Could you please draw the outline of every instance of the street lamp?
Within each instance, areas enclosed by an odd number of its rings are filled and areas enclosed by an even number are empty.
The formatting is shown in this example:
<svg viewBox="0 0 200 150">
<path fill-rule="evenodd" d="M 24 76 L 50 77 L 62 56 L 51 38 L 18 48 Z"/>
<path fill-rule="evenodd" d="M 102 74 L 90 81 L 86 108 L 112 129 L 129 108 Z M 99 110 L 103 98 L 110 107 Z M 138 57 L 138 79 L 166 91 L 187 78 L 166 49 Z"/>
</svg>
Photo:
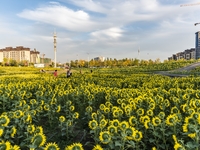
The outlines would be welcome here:
<svg viewBox="0 0 200 150">
<path fill-rule="evenodd" d="M 87 53 L 88 55 L 88 69 L 89 67 L 89 53 Z"/>
<path fill-rule="evenodd" d="M 78 58 L 78 53 L 77 56 L 77 69 L 78 67 L 78 61 L 79 63 Z"/>
</svg>

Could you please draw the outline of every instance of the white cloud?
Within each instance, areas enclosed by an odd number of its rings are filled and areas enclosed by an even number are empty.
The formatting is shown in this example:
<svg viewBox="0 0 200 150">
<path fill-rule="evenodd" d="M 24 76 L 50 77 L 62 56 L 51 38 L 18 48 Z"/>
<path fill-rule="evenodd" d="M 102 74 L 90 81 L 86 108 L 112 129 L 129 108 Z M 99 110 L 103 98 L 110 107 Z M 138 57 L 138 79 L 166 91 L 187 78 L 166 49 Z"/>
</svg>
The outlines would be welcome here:
<svg viewBox="0 0 200 150">
<path fill-rule="evenodd" d="M 74 10 L 68 8 L 57 3 L 50 3 L 50 5 L 43 7 L 38 8 L 34 10 L 25 10 L 17 15 L 20 17 L 22 17 L 26 19 L 37 21 L 53 25 L 65 28 L 66 29 L 74 31 L 86 31 L 92 27 L 94 23 L 91 21 L 89 15 L 85 12 L 81 10 L 74 11 Z"/>
<path fill-rule="evenodd" d="M 92 36 L 98 39 L 107 38 L 117 39 L 121 37 L 123 33 L 123 30 L 117 27 L 112 27 L 114 28 L 104 29 L 106 30 L 95 31 L 91 33 L 91 37 Z"/>
</svg>

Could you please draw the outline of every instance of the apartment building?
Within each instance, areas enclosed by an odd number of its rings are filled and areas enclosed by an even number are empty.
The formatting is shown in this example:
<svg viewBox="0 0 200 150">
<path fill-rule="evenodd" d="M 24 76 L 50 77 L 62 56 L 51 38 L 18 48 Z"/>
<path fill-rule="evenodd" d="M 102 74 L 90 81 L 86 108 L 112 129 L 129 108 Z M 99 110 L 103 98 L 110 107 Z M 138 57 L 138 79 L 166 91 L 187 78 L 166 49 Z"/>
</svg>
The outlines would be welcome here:
<svg viewBox="0 0 200 150">
<path fill-rule="evenodd" d="M 190 48 L 192 49 L 187 49 L 182 52 L 181 52 L 174 54 L 170 57 L 168 57 L 168 60 L 174 60 L 187 59 L 185 60 L 195 59 L 196 58 L 195 55 L 195 48 Z"/>
<path fill-rule="evenodd" d="M 18 46 L 14 48 L 12 47 L 8 47 L 1 49 L 0 50 L 0 62 L 3 62 L 4 60 L 4 58 L 16 60 L 18 62 L 26 60 L 32 63 L 40 63 L 40 52 L 35 49 L 33 50 L 29 50 L 31 49 L 26 47 L 20 46 Z"/>
<path fill-rule="evenodd" d="M 105 59 L 106 58 L 101 56 L 99 57 L 95 57 L 94 60 L 97 61 L 104 61 Z"/>
</svg>

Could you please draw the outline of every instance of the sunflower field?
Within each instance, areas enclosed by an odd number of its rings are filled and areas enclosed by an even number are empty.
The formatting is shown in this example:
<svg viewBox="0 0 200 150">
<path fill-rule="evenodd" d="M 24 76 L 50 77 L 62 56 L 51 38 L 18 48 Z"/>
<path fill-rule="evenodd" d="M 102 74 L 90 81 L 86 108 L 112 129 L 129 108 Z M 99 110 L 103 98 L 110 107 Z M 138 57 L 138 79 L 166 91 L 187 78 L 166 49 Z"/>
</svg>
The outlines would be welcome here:
<svg viewBox="0 0 200 150">
<path fill-rule="evenodd" d="M 70 78 L 66 78 L 66 74 L 61 72 L 56 79 L 51 73 L 41 73 L 35 68 L 0 68 L 1 77 L 0 82 L 0 150 L 173 150 L 200 150 L 200 77 L 196 76 L 190 76 L 179 78 L 172 78 L 165 76 L 155 74 L 145 67 L 139 66 L 131 68 L 105 68 L 93 70 L 91 74 L 89 70 L 83 73 L 75 72 Z M 155 66 L 151 66 L 153 71 L 158 70 Z M 177 65 L 167 66 L 171 69 Z M 163 65 L 161 68 L 168 67 Z M 15 73 L 11 73 L 13 69 Z"/>
</svg>

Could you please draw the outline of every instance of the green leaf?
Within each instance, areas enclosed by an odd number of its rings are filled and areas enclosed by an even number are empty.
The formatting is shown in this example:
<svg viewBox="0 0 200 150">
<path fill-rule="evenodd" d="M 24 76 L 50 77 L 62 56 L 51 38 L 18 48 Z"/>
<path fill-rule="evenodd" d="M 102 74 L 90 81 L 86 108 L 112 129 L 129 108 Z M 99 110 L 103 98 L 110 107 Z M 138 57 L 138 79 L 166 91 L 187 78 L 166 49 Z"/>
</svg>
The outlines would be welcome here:
<svg viewBox="0 0 200 150">
<path fill-rule="evenodd" d="M 135 142 L 131 141 L 129 141 L 130 145 L 134 148 L 135 148 Z"/>
<path fill-rule="evenodd" d="M 118 141 L 115 141 L 115 146 L 117 146 L 121 147 L 122 144 Z"/>
<path fill-rule="evenodd" d="M 149 141 L 151 143 L 155 142 L 156 140 L 157 139 L 150 138 Z"/>
<path fill-rule="evenodd" d="M 192 141 L 186 143 L 186 147 L 188 147 L 188 149 L 192 149 L 198 147 L 198 145 L 194 142 L 190 142 Z"/>
<path fill-rule="evenodd" d="M 109 146 L 111 149 L 115 149 L 115 147 L 113 143 L 109 143 Z"/>
</svg>

